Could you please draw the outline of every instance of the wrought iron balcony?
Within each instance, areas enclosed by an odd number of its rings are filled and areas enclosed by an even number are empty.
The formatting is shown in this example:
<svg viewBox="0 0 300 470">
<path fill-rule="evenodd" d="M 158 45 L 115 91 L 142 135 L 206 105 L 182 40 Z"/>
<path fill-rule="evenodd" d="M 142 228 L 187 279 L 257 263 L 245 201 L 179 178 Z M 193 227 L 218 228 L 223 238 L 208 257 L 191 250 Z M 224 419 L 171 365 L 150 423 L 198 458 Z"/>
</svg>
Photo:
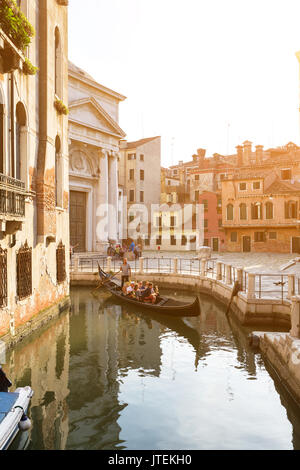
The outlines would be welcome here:
<svg viewBox="0 0 300 470">
<path fill-rule="evenodd" d="M 22 181 L 15 179 L 11 177 L 0 174 L 0 215 L 4 214 L 5 215 L 21 217 L 25 217 L 25 198 L 26 196 L 25 185 Z"/>
</svg>

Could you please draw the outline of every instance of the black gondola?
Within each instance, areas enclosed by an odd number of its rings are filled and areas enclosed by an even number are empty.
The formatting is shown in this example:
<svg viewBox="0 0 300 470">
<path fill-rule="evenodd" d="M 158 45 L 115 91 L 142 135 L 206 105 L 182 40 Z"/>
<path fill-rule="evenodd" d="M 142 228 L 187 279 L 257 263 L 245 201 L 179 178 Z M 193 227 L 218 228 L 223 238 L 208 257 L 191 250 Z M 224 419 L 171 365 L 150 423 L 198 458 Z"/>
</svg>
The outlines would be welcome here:
<svg viewBox="0 0 300 470">
<path fill-rule="evenodd" d="M 196 316 L 200 315 L 200 304 L 198 296 L 195 298 L 194 302 L 188 304 L 184 302 L 169 298 L 160 296 L 158 302 L 154 304 L 150 303 L 141 302 L 137 300 L 129 298 L 123 295 L 121 288 L 117 283 L 112 280 L 109 280 L 110 276 L 102 270 L 98 263 L 98 271 L 100 279 L 104 288 L 114 296 L 123 302 L 155 312 L 157 312 L 168 315 L 185 317 L 192 316 Z"/>
</svg>

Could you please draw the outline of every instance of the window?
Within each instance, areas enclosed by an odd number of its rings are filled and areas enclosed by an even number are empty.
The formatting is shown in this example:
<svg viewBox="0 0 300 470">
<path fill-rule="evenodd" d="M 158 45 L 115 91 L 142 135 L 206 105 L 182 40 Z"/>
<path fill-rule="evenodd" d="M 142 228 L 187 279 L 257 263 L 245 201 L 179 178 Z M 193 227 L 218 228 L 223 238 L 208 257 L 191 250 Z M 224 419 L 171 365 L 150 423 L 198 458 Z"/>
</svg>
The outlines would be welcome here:
<svg viewBox="0 0 300 470">
<path fill-rule="evenodd" d="M 173 175 L 177 175 L 178 174 L 178 170 L 173 170 Z"/>
<path fill-rule="evenodd" d="M 195 181 L 199 181 L 199 175 L 195 175 Z"/>
<path fill-rule="evenodd" d="M 218 198 L 217 202 L 217 206 L 220 207 L 222 207 L 222 199 L 220 198 Z"/>
<path fill-rule="evenodd" d="M 134 179 L 134 169 L 130 169 L 129 172 L 129 177 L 130 181 L 133 181 Z"/>
<path fill-rule="evenodd" d="M 142 202 L 143 204 L 144 200 L 144 191 L 140 191 L 140 202 Z"/>
<path fill-rule="evenodd" d="M 133 154 L 128 154 L 128 160 L 130 161 L 131 160 L 135 160 L 136 158 L 136 154 L 132 153 Z"/>
<path fill-rule="evenodd" d="M 231 242 L 237 242 L 237 232 L 231 232 L 231 234 L 230 238 Z"/>
<path fill-rule="evenodd" d="M 130 190 L 129 193 L 129 200 L 130 202 L 134 202 L 134 190 Z"/>
<path fill-rule="evenodd" d="M 218 227 L 221 228 L 222 226 L 222 219 L 218 219 Z"/>
<path fill-rule="evenodd" d="M 56 262 L 57 282 L 58 284 L 63 283 L 66 279 L 65 257 L 65 247 L 61 241 L 56 250 Z"/>
<path fill-rule="evenodd" d="M 21 246 L 17 254 L 17 295 L 19 300 L 24 299 L 32 295 L 32 248 L 28 247 L 27 240 L 24 245 Z"/>
<path fill-rule="evenodd" d="M 263 232 L 254 232 L 254 241 L 257 242 L 264 242 L 265 240 L 265 233 Z"/>
<path fill-rule="evenodd" d="M 230 204 L 228 205 L 227 206 L 227 220 L 229 221 L 233 220 L 233 206 L 234 205 Z"/>
<path fill-rule="evenodd" d="M 140 161 L 144 162 L 144 156 L 142 153 L 140 156 Z"/>
<path fill-rule="evenodd" d="M 255 204 L 251 204 L 251 218 L 254 220 L 262 219 L 262 207 L 261 203 L 253 203 Z"/>
<path fill-rule="evenodd" d="M 293 218 L 297 218 L 298 207 L 298 203 L 295 201 L 288 201 L 290 202 L 285 202 L 285 217 L 286 219 Z"/>
<path fill-rule="evenodd" d="M 128 217 L 129 223 L 130 223 L 134 221 L 135 217 L 134 215 L 129 215 L 129 219 Z"/>
<path fill-rule="evenodd" d="M 199 190 L 195 191 L 195 201 L 197 202 L 199 199 Z"/>
<path fill-rule="evenodd" d="M 204 228 L 208 228 L 208 219 L 204 219 Z"/>
<path fill-rule="evenodd" d="M 246 183 L 240 183 L 239 186 L 239 190 L 242 191 L 246 190 L 247 188 L 247 187 Z"/>
<path fill-rule="evenodd" d="M 240 204 L 239 209 L 240 207 L 240 220 L 247 220 L 247 207 L 245 203 L 241 203 L 243 204 Z"/>
<path fill-rule="evenodd" d="M 0 173 L 4 173 L 4 104 L 0 102 Z M 1 89 L 0 91 L 0 101 L 1 99 Z"/>
<path fill-rule="evenodd" d="M 14 174 L 16 179 L 20 180 L 26 178 L 24 165 L 25 161 L 26 148 L 27 142 L 27 135 L 22 132 L 26 125 L 27 120 L 26 113 L 24 105 L 20 102 L 18 102 L 16 108 L 16 146 L 15 144 L 16 153 L 15 172 Z"/>
<path fill-rule="evenodd" d="M 176 227 L 177 222 L 176 221 L 176 216 L 171 216 L 170 219 L 170 226 L 172 227 Z"/>
<path fill-rule="evenodd" d="M 273 203 L 269 202 L 267 202 L 266 205 L 266 219 L 273 219 L 273 211 L 274 213 Z"/>
<path fill-rule="evenodd" d="M 140 170 L 140 180 L 143 181 L 144 181 L 144 170 Z"/>
<path fill-rule="evenodd" d="M 3 250 L 0 245 L 0 308 L 6 306 L 7 304 L 7 254 L 7 250 Z"/>
<path fill-rule="evenodd" d="M 160 216 L 161 217 L 156 217 L 156 227 L 157 227 L 161 228 L 162 226 L 162 217 Z"/>
<path fill-rule="evenodd" d="M 276 238 L 277 240 L 277 232 L 270 232 L 269 235 L 269 239 L 275 240 Z"/>
<path fill-rule="evenodd" d="M 62 197 L 63 192 L 62 171 L 62 163 L 61 152 L 61 142 L 59 136 L 57 136 L 55 142 L 55 188 L 56 206 L 60 208 L 63 204 Z"/>
<path fill-rule="evenodd" d="M 284 180 L 290 180 L 292 176 L 291 173 L 291 169 L 286 169 L 281 171 L 281 179 Z"/>
<path fill-rule="evenodd" d="M 261 182 L 254 182 L 253 185 L 253 190 L 259 190 L 261 187 Z"/>
<path fill-rule="evenodd" d="M 172 185 L 171 184 L 171 181 L 169 179 L 168 181 L 168 186 Z"/>
<path fill-rule="evenodd" d="M 187 244 L 187 237 L 184 235 L 182 235 L 181 240 L 181 244 L 182 246 L 186 246 Z"/>
<path fill-rule="evenodd" d="M 209 240 L 208 239 L 204 239 L 204 246 L 208 246 L 206 247 L 211 246 L 209 244 Z"/>
<path fill-rule="evenodd" d="M 177 242 L 176 241 L 176 237 L 173 235 L 171 235 L 170 238 L 170 242 L 172 246 L 176 246 Z"/>
<path fill-rule="evenodd" d="M 202 201 L 202 203 L 204 206 L 204 211 L 208 211 L 208 199 L 207 201 L 206 199 Z"/>
<path fill-rule="evenodd" d="M 157 246 L 161 245 L 162 239 L 161 235 L 160 237 L 159 235 L 156 239 L 156 244 Z"/>
</svg>

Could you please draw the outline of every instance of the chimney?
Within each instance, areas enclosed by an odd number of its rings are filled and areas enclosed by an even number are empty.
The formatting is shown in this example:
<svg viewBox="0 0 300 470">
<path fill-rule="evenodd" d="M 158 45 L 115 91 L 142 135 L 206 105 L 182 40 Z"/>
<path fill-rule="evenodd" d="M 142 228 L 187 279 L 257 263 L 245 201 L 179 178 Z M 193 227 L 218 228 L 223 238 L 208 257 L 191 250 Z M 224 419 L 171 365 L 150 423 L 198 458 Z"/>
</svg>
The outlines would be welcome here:
<svg viewBox="0 0 300 470">
<path fill-rule="evenodd" d="M 263 150 L 264 146 L 260 145 L 257 145 L 256 148 L 256 164 L 258 164 L 258 165 L 262 163 L 263 159 Z"/>
<path fill-rule="evenodd" d="M 239 145 L 239 146 L 236 147 L 237 151 L 237 164 L 238 168 L 242 167 L 243 165 L 243 147 Z"/>
<path fill-rule="evenodd" d="M 243 143 L 244 149 L 244 157 L 243 162 L 245 166 L 247 166 L 251 164 L 252 145 L 253 144 L 249 141 L 246 141 Z"/>
<path fill-rule="evenodd" d="M 206 152 L 206 150 L 204 149 L 198 149 L 197 152 L 198 156 L 202 159 L 203 158 L 205 158 Z"/>
</svg>

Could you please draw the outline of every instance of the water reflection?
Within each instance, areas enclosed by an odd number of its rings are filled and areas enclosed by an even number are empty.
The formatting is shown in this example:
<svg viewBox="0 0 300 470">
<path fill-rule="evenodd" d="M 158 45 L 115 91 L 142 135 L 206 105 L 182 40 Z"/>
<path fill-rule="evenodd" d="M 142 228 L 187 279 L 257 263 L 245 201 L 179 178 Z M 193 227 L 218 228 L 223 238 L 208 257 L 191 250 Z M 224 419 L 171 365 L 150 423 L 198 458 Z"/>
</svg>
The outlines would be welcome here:
<svg viewBox="0 0 300 470">
<path fill-rule="evenodd" d="M 72 309 L 18 346 L 8 356 L 8 364 L 4 367 L 16 386 L 31 385 L 35 392 L 30 411 L 33 422 L 30 449 L 129 449 L 148 448 L 152 449 L 229 448 L 300 448 L 300 413 L 298 408 L 263 361 L 260 355 L 254 355 L 248 346 L 247 333 L 232 319 L 227 319 L 222 306 L 205 296 L 201 296 L 201 317 L 177 318 L 134 311 L 129 307 L 117 303 L 105 292 L 93 297 L 87 289 L 77 289 L 72 292 Z M 190 296 L 180 295 L 181 299 L 190 300 Z"/>
</svg>

